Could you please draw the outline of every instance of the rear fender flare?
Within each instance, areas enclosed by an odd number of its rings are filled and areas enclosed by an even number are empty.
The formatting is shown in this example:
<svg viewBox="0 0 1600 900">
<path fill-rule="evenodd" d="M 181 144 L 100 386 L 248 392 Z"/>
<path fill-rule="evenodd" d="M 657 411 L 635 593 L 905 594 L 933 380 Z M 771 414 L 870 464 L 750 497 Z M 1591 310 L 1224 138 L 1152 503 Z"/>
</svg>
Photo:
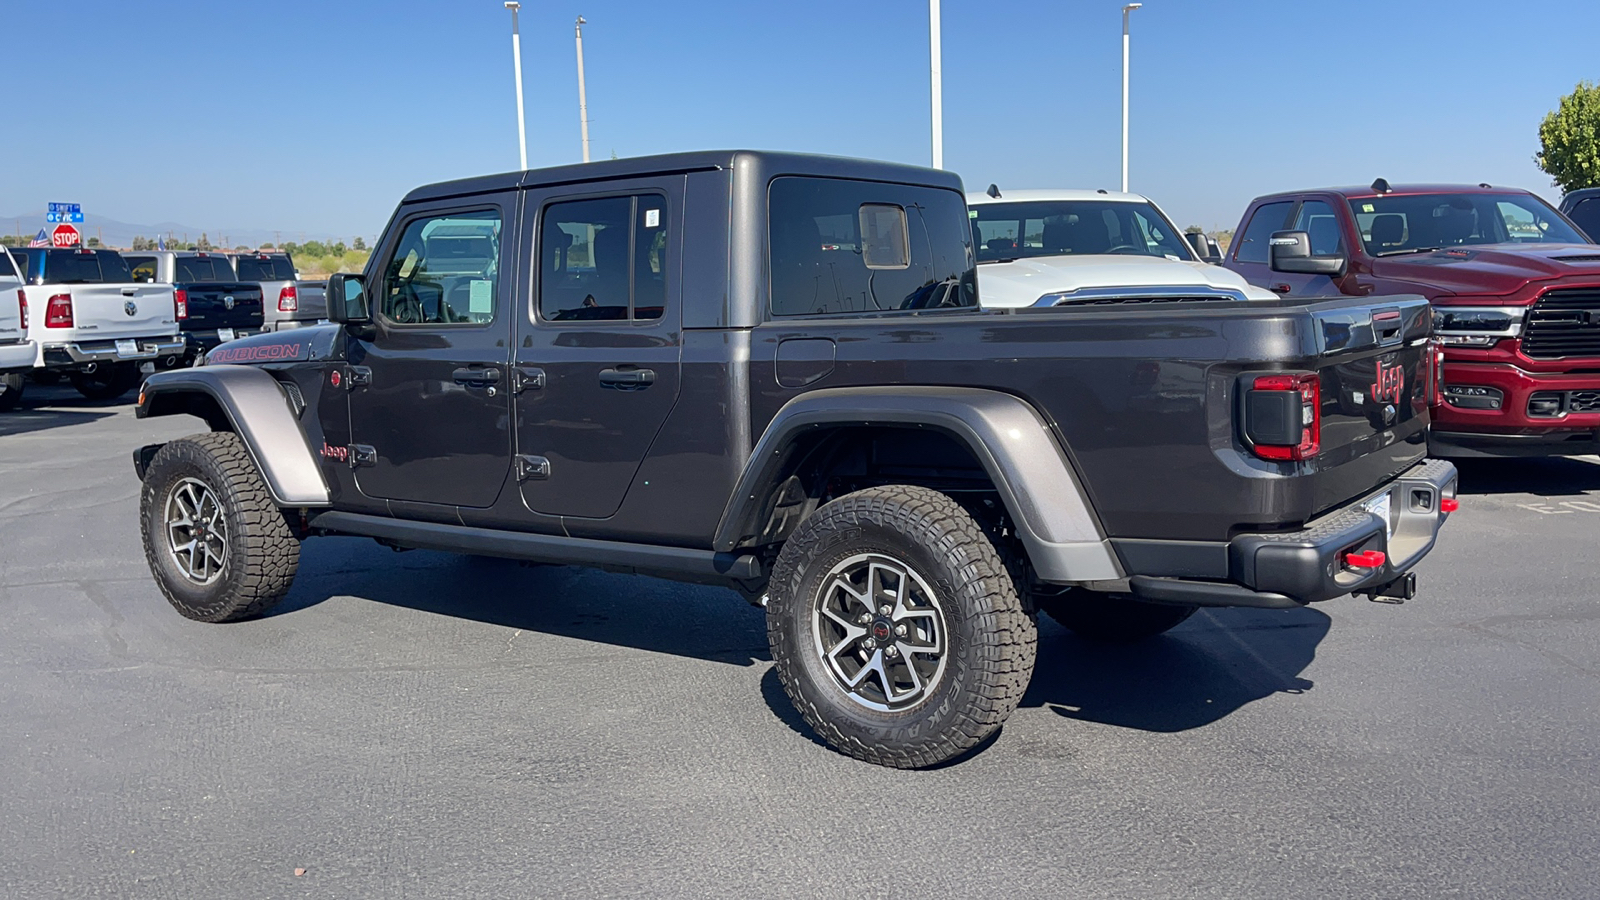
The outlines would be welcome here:
<svg viewBox="0 0 1600 900">
<path fill-rule="evenodd" d="M 136 413 L 139 418 L 181 414 L 200 414 L 214 430 L 231 430 L 241 437 L 277 505 L 284 507 L 325 507 L 331 505 L 330 491 L 299 422 L 282 388 L 268 372 L 251 366 L 217 365 L 161 372 L 151 375 L 141 387 Z M 217 420 L 218 410 L 226 421 Z"/>
<path fill-rule="evenodd" d="M 761 514 L 800 435 L 818 428 L 885 425 L 936 428 L 960 441 L 985 468 L 1007 509 L 1039 579 L 1055 583 L 1116 580 L 1125 576 L 1071 465 L 1046 422 L 1032 406 L 1016 396 L 975 388 L 905 386 L 825 389 L 809 392 L 788 402 L 773 419 L 758 442 L 721 519 L 713 545 L 717 551 L 730 552 L 754 538 L 762 529 Z"/>
</svg>

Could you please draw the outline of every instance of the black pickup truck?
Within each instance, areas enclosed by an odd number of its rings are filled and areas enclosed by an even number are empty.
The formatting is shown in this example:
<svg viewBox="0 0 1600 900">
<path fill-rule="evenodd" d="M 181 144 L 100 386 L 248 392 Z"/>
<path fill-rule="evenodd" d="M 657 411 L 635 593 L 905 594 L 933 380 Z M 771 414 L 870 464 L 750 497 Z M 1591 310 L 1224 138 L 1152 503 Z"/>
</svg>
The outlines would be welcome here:
<svg viewBox="0 0 1600 900">
<path fill-rule="evenodd" d="M 1350 594 L 1409 599 L 1415 566 L 1456 504 L 1454 467 L 1424 458 L 1432 382 L 1428 306 L 1420 297 L 1253 301 L 1234 295 L 1146 288 L 1051 296 L 1037 309 L 981 311 L 961 181 L 948 172 L 836 158 L 735 151 L 660 156 L 477 178 L 415 189 L 401 203 L 363 274 L 329 279 L 330 324 L 236 341 L 212 351 L 200 367 L 152 375 L 139 393 L 139 417 L 191 414 L 211 432 L 136 450 L 146 555 L 161 591 L 184 616 L 218 623 L 262 614 L 289 591 L 303 538 L 333 534 L 370 536 L 388 545 L 600 567 L 732 587 L 765 607 L 775 668 L 797 709 L 833 747 L 876 764 L 925 767 L 967 752 L 995 731 L 1020 701 L 1034 667 L 1036 609 L 1090 638 L 1128 640 L 1168 630 L 1203 605 L 1289 608 Z"/>
<path fill-rule="evenodd" d="M 225 342 L 262 333 L 264 329 L 263 291 L 261 284 L 240 281 L 230 260 L 225 254 L 205 251 L 151 251 L 144 253 L 124 254 L 136 279 L 173 285 L 178 319 L 187 345 L 185 358 L 191 360 Z"/>
</svg>

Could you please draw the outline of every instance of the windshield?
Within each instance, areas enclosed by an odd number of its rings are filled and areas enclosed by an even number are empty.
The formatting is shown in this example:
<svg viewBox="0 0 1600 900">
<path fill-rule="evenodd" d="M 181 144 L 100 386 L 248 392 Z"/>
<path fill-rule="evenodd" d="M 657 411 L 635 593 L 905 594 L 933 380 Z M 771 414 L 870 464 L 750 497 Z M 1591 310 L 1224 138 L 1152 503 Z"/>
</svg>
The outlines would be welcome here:
<svg viewBox="0 0 1600 900">
<path fill-rule="evenodd" d="M 1465 193 L 1449 194 L 1394 195 L 1354 199 L 1349 202 L 1369 256 L 1397 255 L 1455 246 L 1506 243 L 1586 243 L 1590 242 L 1541 199 L 1525 194 Z"/>
<path fill-rule="evenodd" d="M 1154 256 L 1190 262 L 1194 256 L 1176 229 L 1151 203 L 1084 200 L 1080 201 L 1039 201 L 980 204 L 968 208 L 980 263 L 1044 256 L 1111 254 Z"/>
</svg>

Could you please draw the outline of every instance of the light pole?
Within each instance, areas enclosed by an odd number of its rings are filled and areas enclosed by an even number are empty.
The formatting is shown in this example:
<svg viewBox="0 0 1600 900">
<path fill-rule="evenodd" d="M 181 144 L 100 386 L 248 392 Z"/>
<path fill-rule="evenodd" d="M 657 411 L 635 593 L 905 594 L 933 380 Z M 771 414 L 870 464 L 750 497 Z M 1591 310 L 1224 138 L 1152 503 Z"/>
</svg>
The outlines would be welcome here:
<svg viewBox="0 0 1600 900">
<path fill-rule="evenodd" d="M 1122 32 L 1123 54 L 1122 89 L 1122 145 L 1121 190 L 1126 193 L 1129 189 L 1128 170 L 1129 73 L 1129 15 L 1131 11 L 1141 7 L 1142 3 L 1135 2 L 1122 6 Z"/>
<path fill-rule="evenodd" d="M 518 16 L 521 4 L 518 0 L 506 0 L 504 6 L 512 12 L 512 40 L 517 111 L 520 168 L 525 171 L 528 167 L 526 145 L 525 119 Z"/>
<path fill-rule="evenodd" d="M 580 116 L 582 147 L 582 160 L 586 163 L 590 161 L 590 146 L 588 130 L 583 52 L 582 26 L 586 21 L 581 15 L 577 17 L 575 26 Z"/>
<path fill-rule="evenodd" d="M 931 118 L 932 166 L 937 169 L 942 169 L 942 73 L 940 21 L 940 0 L 929 0 L 930 36 Z"/>
</svg>

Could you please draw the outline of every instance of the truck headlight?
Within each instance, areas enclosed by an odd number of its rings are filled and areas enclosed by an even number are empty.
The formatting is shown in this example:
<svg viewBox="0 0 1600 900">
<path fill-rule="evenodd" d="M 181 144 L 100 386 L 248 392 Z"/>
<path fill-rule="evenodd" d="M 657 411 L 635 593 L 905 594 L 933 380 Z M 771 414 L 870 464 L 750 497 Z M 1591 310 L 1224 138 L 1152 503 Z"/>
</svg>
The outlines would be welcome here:
<svg viewBox="0 0 1600 900">
<path fill-rule="evenodd" d="M 1433 320 L 1435 339 L 1444 346 L 1491 347 L 1501 339 L 1519 336 L 1526 309 L 1521 307 L 1435 307 Z"/>
</svg>

